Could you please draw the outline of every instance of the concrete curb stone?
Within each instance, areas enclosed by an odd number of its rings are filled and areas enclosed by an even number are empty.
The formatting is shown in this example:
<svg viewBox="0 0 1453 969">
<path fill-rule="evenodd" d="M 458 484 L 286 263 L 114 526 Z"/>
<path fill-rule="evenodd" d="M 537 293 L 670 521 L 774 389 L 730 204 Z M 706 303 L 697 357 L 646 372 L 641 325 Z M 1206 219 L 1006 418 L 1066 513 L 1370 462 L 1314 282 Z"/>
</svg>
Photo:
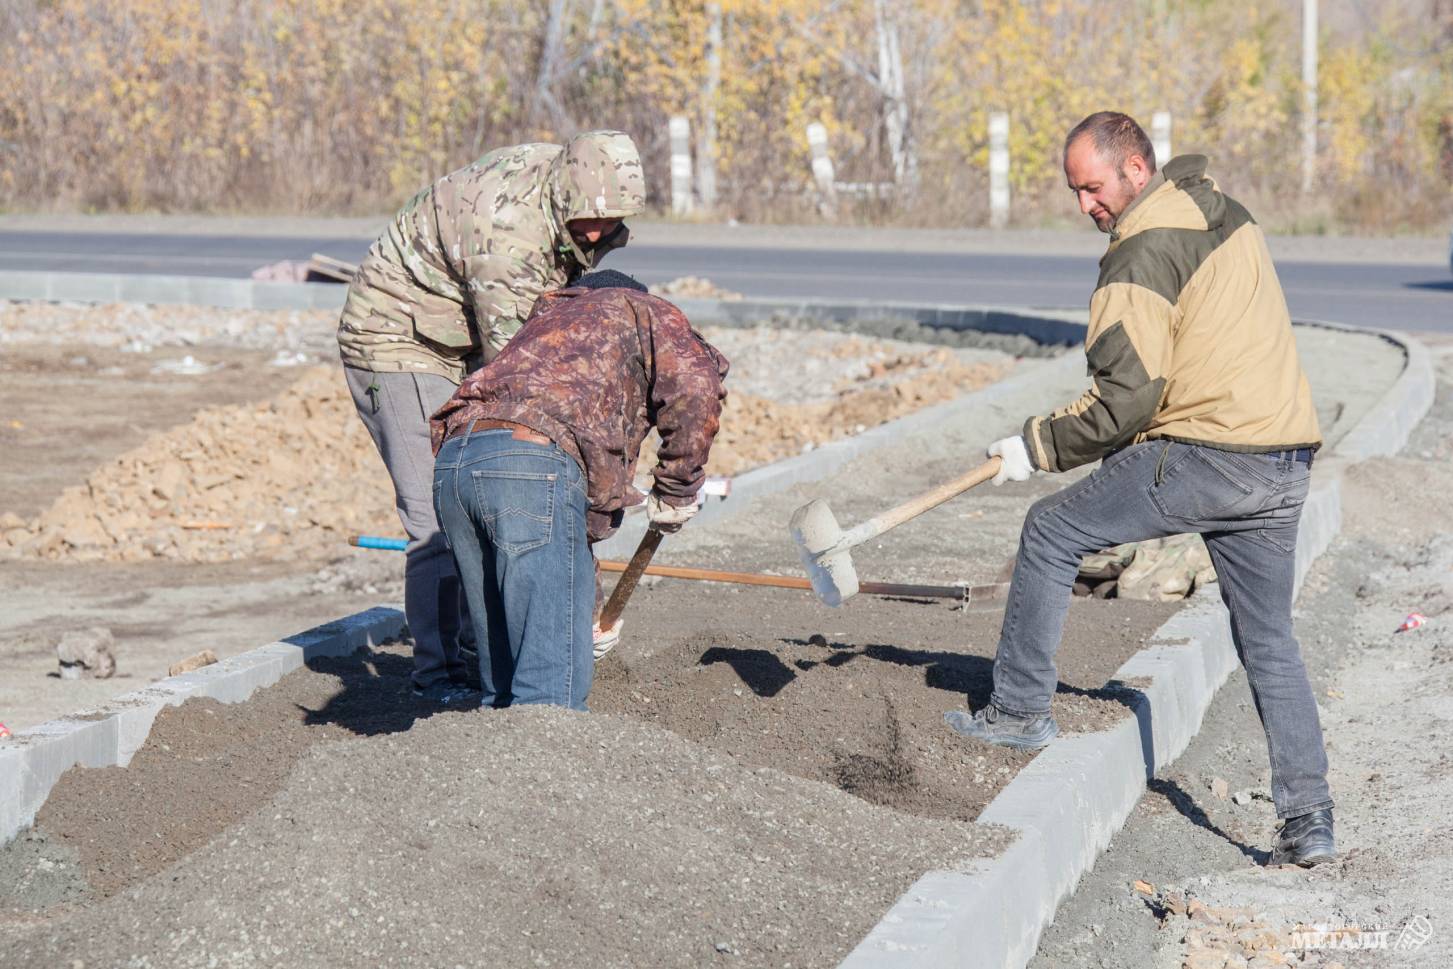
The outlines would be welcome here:
<svg viewBox="0 0 1453 969">
<path fill-rule="evenodd" d="M 47 272 L 0 271 L 0 299 L 63 301 L 100 303 L 121 302 L 198 305 L 235 309 L 341 309 L 346 292 L 344 285 L 321 283 L 288 283 L 217 277 Z M 737 323 L 782 313 L 840 321 L 893 318 L 909 319 L 931 327 L 1027 336 L 1044 344 L 1072 344 L 1083 340 L 1085 329 L 1083 311 L 917 303 L 886 304 L 863 300 L 744 300 L 682 299 L 674 300 L 693 321 Z"/>
<path fill-rule="evenodd" d="M 55 783 L 65 771 L 78 764 L 87 767 L 125 766 L 145 741 L 157 714 L 166 706 L 173 706 L 195 697 L 210 697 L 226 703 L 240 702 L 316 657 L 348 655 L 365 645 L 375 645 L 399 635 L 405 626 L 401 608 L 380 606 L 310 629 L 286 640 L 260 647 L 192 672 L 162 679 L 143 689 L 117 697 L 95 713 L 56 719 L 21 731 L 0 743 L 0 845 L 30 825 Z"/>
<path fill-rule="evenodd" d="M 1226 608 L 1211 594 L 1203 592 L 1157 632 L 1157 639 L 1186 644 L 1152 646 L 1131 657 L 1115 674 L 1122 683 L 1150 680 L 1131 703 L 1135 716 L 1102 733 L 1058 739 L 1026 766 L 980 815 L 979 822 L 1005 825 L 1020 834 L 1013 846 L 972 873 L 930 872 L 920 877 L 840 965 L 840 969 L 922 969 L 968 965 L 1020 969 L 1034 956 L 1040 935 L 1052 921 L 1058 907 L 1128 818 L 1153 772 L 1174 760 L 1194 738 L 1213 697 L 1237 664 Z M 1409 337 L 1376 334 L 1403 347 L 1408 363 L 1397 382 L 1332 450 L 1330 467 L 1316 479 L 1302 512 L 1295 569 L 1298 592 L 1317 557 L 1329 547 L 1341 528 L 1341 469 L 1349 463 L 1398 451 L 1433 403 L 1433 370 L 1425 347 Z M 1350 332 L 1369 333 L 1361 328 L 1334 326 Z"/>
</svg>

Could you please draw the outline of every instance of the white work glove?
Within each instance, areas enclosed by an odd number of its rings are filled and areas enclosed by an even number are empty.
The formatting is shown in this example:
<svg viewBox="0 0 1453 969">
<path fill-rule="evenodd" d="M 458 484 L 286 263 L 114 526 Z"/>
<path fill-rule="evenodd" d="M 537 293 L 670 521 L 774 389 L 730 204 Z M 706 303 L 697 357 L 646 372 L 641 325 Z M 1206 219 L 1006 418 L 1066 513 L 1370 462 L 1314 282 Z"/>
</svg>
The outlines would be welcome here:
<svg viewBox="0 0 1453 969">
<path fill-rule="evenodd" d="M 593 624 L 593 661 L 598 662 L 618 644 L 622 627 L 622 621 L 618 618 L 614 626 L 608 631 L 603 631 L 598 622 Z"/>
<path fill-rule="evenodd" d="M 986 449 L 989 457 L 998 456 L 1002 461 L 1000 471 L 992 478 L 992 484 L 997 486 L 1007 481 L 1019 481 L 1026 480 L 1032 476 L 1034 469 L 1029 457 L 1023 436 L 1016 435 L 995 442 Z"/>
<path fill-rule="evenodd" d="M 698 512 L 700 506 L 695 503 L 679 507 L 666 503 L 653 491 L 646 500 L 646 509 L 651 527 L 668 534 L 676 532 Z"/>
</svg>

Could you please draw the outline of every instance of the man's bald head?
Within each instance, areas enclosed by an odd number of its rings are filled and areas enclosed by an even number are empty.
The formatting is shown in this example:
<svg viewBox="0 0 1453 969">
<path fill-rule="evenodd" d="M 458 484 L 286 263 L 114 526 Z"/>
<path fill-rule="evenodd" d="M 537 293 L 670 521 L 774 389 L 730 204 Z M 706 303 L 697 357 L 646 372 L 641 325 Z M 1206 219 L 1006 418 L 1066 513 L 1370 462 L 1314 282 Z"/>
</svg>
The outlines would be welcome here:
<svg viewBox="0 0 1453 969">
<path fill-rule="evenodd" d="M 1077 124 L 1066 137 L 1063 150 L 1067 157 L 1072 144 L 1083 137 L 1089 138 L 1100 156 L 1119 170 L 1124 168 L 1128 159 L 1135 155 L 1139 155 L 1151 175 L 1157 170 L 1157 161 L 1152 143 L 1138 123 L 1131 117 L 1120 112 L 1100 111 L 1090 115 Z"/>
<path fill-rule="evenodd" d="M 1064 148 L 1064 168 L 1069 187 L 1075 193 L 1082 212 L 1092 218 L 1101 232 L 1113 231 L 1119 218 L 1146 186 L 1156 171 L 1154 150 L 1141 127 L 1128 115 L 1109 111 L 1092 114 L 1074 127 L 1066 137 Z"/>
</svg>

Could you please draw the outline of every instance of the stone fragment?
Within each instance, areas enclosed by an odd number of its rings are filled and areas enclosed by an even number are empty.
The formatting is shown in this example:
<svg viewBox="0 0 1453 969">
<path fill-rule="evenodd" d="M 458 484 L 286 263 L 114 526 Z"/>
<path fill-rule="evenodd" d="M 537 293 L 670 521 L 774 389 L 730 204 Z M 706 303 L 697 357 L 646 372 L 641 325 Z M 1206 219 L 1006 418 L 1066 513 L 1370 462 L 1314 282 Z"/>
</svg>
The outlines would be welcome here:
<svg viewBox="0 0 1453 969">
<path fill-rule="evenodd" d="M 92 548 L 100 546 L 109 546 L 113 544 L 111 537 L 97 518 L 91 515 L 86 515 L 81 518 L 73 521 L 63 527 L 62 541 L 71 548 L 80 549 Z"/>
<path fill-rule="evenodd" d="M 219 661 L 217 655 L 210 649 L 204 649 L 170 666 L 168 670 L 168 676 L 175 676 L 217 663 Z"/>
<path fill-rule="evenodd" d="M 1223 949 L 1215 948 L 1197 948 L 1187 952 L 1182 964 L 1182 969 L 1224 969 L 1230 953 Z"/>
<path fill-rule="evenodd" d="M 1239 790 L 1230 796 L 1233 803 L 1239 806 L 1244 806 L 1250 804 L 1253 798 L 1251 792 L 1247 790 Z"/>
<path fill-rule="evenodd" d="M 1229 794 L 1229 784 L 1224 778 L 1216 777 L 1210 781 L 1209 787 L 1212 794 L 1219 800 L 1226 800 Z"/>
<path fill-rule="evenodd" d="M 114 638 L 108 627 L 97 626 L 68 632 L 62 637 L 56 648 L 62 678 L 73 679 L 83 675 L 95 678 L 108 678 L 114 675 L 116 667 L 114 655 Z"/>
</svg>

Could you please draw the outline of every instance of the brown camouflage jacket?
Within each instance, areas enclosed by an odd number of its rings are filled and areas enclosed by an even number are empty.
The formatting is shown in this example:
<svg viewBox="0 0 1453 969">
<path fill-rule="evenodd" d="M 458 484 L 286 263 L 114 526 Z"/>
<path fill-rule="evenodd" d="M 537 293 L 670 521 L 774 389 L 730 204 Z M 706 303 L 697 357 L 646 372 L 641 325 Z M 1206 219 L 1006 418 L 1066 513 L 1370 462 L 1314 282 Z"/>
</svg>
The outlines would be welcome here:
<svg viewBox="0 0 1453 969">
<path fill-rule="evenodd" d="M 640 445 L 653 425 L 661 438 L 654 490 L 670 505 L 690 504 L 703 482 L 705 465 L 719 425 L 728 361 L 692 329 L 684 314 L 667 300 L 623 288 L 595 289 L 573 288 L 542 295 L 527 323 L 492 362 L 469 376 L 451 399 L 431 419 L 434 452 L 449 434 L 477 419 L 500 419 L 522 424 L 549 437 L 581 465 L 587 480 L 589 538 L 595 542 L 609 534 L 620 510 L 643 499 L 632 486 Z"/>
<path fill-rule="evenodd" d="M 370 248 L 348 293 L 337 331 L 342 358 L 346 366 L 376 372 L 419 372 L 437 374 L 458 383 L 465 373 L 493 357 L 519 329 L 540 294 L 566 285 L 628 239 L 625 225 L 593 247 L 581 248 L 565 224 L 576 218 L 627 218 L 644 209 L 644 181 L 637 149 L 627 134 L 597 130 L 576 136 L 567 145 L 529 144 L 499 149 L 423 189 L 397 214 L 385 233 Z"/>
</svg>

